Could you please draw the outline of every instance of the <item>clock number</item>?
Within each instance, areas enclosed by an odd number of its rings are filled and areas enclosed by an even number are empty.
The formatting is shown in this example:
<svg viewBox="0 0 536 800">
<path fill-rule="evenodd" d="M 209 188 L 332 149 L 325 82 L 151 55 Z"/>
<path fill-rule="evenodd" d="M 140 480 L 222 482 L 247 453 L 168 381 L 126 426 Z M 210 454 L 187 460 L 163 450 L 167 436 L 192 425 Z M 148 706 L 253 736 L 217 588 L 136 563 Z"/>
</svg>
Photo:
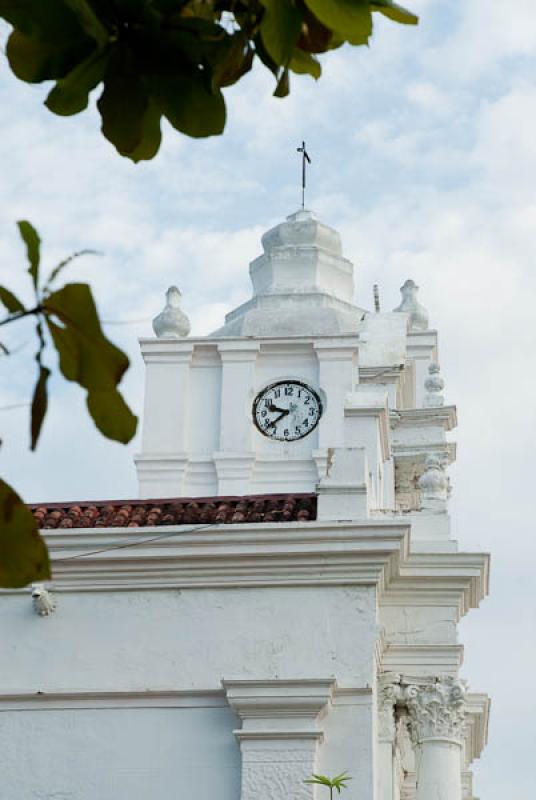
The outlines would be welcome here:
<svg viewBox="0 0 536 800">
<path fill-rule="evenodd" d="M 275 389 L 274 392 L 274 398 L 279 398 L 280 396 L 280 389 Z"/>
<path fill-rule="evenodd" d="M 265 409 L 261 411 L 261 415 L 262 417 L 266 417 L 268 413 Z"/>
<path fill-rule="evenodd" d="M 284 433 L 283 434 L 285 438 L 288 438 L 290 435 L 290 433 L 288 429 L 284 429 Z"/>
<path fill-rule="evenodd" d="M 311 397 L 309 396 L 308 395 L 304 401 L 304 404 L 307 405 L 311 402 L 310 401 Z"/>
<path fill-rule="evenodd" d="M 292 396 L 294 392 L 294 391 L 293 387 L 285 387 L 285 396 Z"/>
<path fill-rule="evenodd" d="M 301 433 L 301 428 L 298 426 L 296 426 L 295 429 L 295 433 L 298 435 L 302 434 Z"/>
</svg>

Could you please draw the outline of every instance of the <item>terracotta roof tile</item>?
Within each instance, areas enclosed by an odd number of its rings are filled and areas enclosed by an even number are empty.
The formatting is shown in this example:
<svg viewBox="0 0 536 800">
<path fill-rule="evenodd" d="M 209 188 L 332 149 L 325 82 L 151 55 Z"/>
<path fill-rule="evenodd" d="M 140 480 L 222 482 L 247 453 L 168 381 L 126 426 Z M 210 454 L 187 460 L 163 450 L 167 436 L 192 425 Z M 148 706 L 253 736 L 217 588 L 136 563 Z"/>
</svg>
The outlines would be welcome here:
<svg viewBox="0 0 536 800">
<path fill-rule="evenodd" d="M 262 495 L 239 497 L 181 498 L 173 499 L 35 504 L 29 506 L 41 529 L 72 528 L 131 527 L 181 525 L 306 521 L 316 519 L 316 494 L 293 494 L 289 495 Z"/>
</svg>

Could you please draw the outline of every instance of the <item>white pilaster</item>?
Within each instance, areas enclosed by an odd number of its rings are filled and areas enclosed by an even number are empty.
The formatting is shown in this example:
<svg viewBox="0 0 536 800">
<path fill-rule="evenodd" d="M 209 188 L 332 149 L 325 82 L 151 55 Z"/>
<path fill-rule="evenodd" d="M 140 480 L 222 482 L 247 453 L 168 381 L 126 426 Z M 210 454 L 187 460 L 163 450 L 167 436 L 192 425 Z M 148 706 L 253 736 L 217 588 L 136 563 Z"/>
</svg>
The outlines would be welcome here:
<svg viewBox="0 0 536 800">
<path fill-rule="evenodd" d="M 395 722 L 395 704 L 400 696 L 401 690 L 400 684 L 396 682 L 381 681 L 378 690 L 378 724 L 377 767 L 376 773 L 377 779 L 377 800 L 393 800 L 395 793 L 394 756 L 396 727 Z"/>
<path fill-rule="evenodd" d="M 252 387 L 255 387 L 255 373 L 257 354 L 260 347 L 259 342 L 237 340 L 228 342 L 218 342 L 218 349 L 222 364 L 221 393 L 221 413 L 219 451 L 213 454 L 218 478 L 218 495 L 247 494 L 251 489 L 251 479 L 254 462 L 252 439 L 253 431 L 250 408 Z"/>
<path fill-rule="evenodd" d="M 241 800 L 312 800 L 316 797 L 314 786 L 303 783 L 316 769 L 317 746 L 322 739 L 321 719 L 330 701 L 334 685 L 333 679 L 290 681 L 276 680 L 259 681 L 251 680 L 222 680 L 229 704 L 242 720 L 242 728 L 234 732 L 240 743 L 242 758 Z"/>
<path fill-rule="evenodd" d="M 367 456 L 364 448 L 341 448 L 329 448 L 326 475 L 320 481 L 317 487 L 318 501 L 317 519 L 337 521 L 352 520 L 368 517 L 369 512 L 370 492 Z"/>
<path fill-rule="evenodd" d="M 462 800 L 462 748 L 464 739 L 465 719 L 464 685 L 453 677 L 447 676 L 423 685 L 410 685 L 405 688 L 406 704 L 410 719 L 410 730 L 416 757 L 417 787 L 416 800 Z"/>
<path fill-rule="evenodd" d="M 353 391 L 357 376 L 357 363 L 358 341 L 357 337 L 354 339 L 340 339 L 334 338 L 316 341 L 314 345 L 319 365 L 318 383 L 326 395 L 326 405 L 319 427 L 319 435 L 318 444 L 319 448 L 344 446 L 344 415 L 343 411 L 346 394 Z"/>
<path fill-rule="evenodd" d="M 184 478 L 187 467 L 190 431 L 190 372 L 193 349 L 192 342 L 169 339 L 142 340 L 142 352 L 146 365 L 144 418 L 142 442 L 142 454 L 135 458 L 138 476 L 140 497 L 162 496 L 180 496 L 183 492 Z"/>
</svg>

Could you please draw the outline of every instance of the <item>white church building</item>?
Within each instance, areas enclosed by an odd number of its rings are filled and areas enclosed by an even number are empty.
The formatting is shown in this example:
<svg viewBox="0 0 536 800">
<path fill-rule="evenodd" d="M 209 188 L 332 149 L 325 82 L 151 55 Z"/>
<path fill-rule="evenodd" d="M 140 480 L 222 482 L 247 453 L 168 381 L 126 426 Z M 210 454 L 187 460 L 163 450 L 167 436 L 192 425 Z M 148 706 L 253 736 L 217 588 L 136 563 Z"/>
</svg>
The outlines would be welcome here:
<svg viewBox="0 0 536 800">
<path fill-rule="evenodd" d="M 464 551 L 450 532 L 448 469 L 457 453 L 447 434 L 456 426 L 456 408 L 444 402 L 436 335 L 411 279 L 402 286 L 402 302 L 392 313 L 355 306 L 353 266 L 343 255 L 338 233 L 302 209 L 262 236 L 263 253 L 250 264 L 253 298 L 228 314 L 222 327 L 209 336 L 191 337 L 177 288 L 168 289 L 166 309 L 154 321 L 156 337 L 140 340 L 146 373 L 142 449 L 136 460 L 140 499 L 93 503 L 52 503 L 31 507 L 50 547 L 54 575 L 46 593 L 4 590 L 0 597 L 0 800 L 330 800 L 326 787 L 303 782 L 314 773 L 333 776 L 346 770 L 350 778 L 342 800 L 474 800 L 471 766 L 486 744 L 489 700 L 458 678 L 464 650 L 457 637 L 457 622 L 487 594 L 488 556 Z"/>
</svg>

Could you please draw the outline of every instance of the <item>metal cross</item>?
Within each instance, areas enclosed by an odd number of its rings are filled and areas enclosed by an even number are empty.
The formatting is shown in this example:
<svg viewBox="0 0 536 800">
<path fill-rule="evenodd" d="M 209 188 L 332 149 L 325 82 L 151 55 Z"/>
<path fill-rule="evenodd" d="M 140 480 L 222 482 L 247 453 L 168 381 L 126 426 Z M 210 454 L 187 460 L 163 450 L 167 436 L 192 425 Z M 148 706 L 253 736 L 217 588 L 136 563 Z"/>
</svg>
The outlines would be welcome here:
<svg viewBox="0 0 536 800">
<path fill-rule="evenodd" d="M 297 148 L 297 152 L 302 153 L 302 207 L 304 210 L 305 206 L 304 199 L 305 201 L 306 176 L 306 162 L 311 163 L 311 160 L 308 153 L 307 154 L 306 145 L 304 141 L 302 141 L 302 146 Z"/>
</svg>

